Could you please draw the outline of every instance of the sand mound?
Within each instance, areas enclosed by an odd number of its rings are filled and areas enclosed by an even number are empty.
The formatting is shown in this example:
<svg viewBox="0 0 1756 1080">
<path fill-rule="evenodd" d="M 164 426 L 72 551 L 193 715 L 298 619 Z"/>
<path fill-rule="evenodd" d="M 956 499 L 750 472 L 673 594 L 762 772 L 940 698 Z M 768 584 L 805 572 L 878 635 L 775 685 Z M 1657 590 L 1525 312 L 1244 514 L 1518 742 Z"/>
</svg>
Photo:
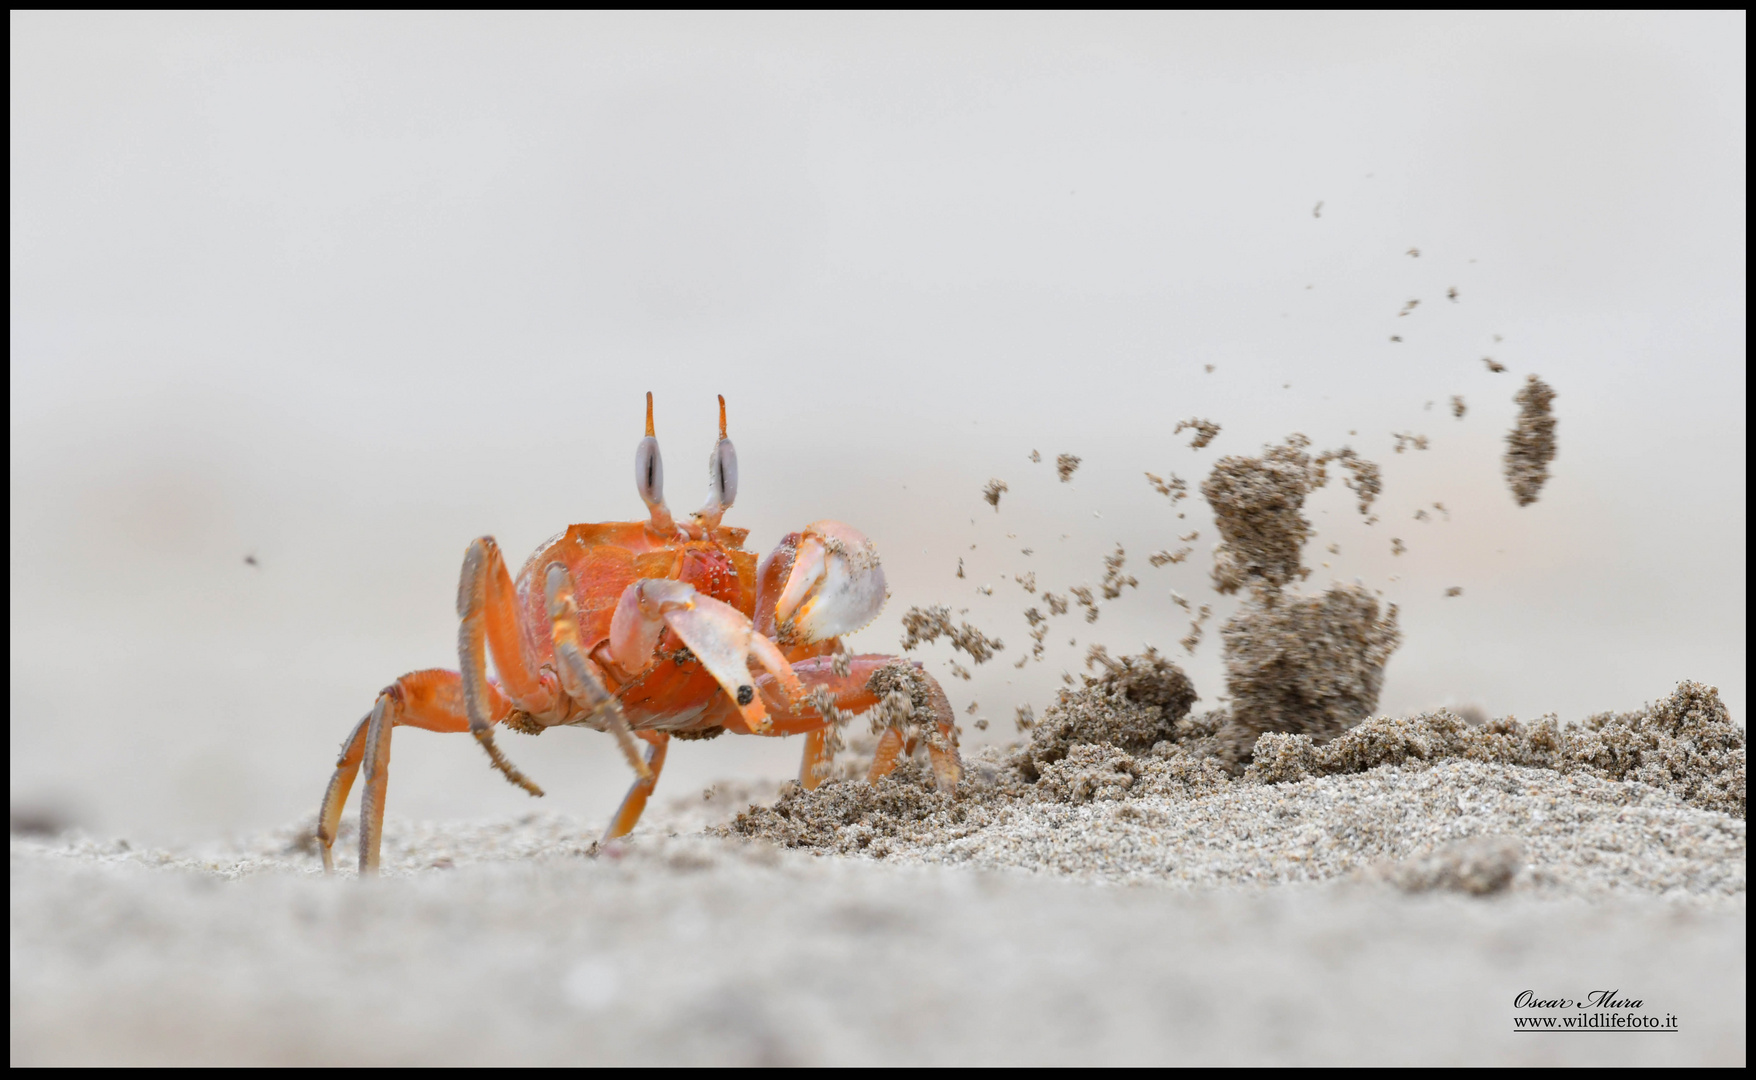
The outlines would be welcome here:
<svg viewBox="0 0 1756 1080">
<path fill-rule="evenodd" d="M 1415 891 L 1437 888 L 1480 894 L 1513 886 L 1591 892 L 1624 890 L 1731 895 L 1744 891 L 1744 743 L 1714 690 L 1691 682 L 1649 709 L 1563 726 L 1549 718 L 1526 726 L 1510 718 L 1473 728 L 1449 713 L 1369 720 L 1323 744 L 1306 734 L 1263 733 L 1256 741 L 1253 761 L 1240 769 L 1236 726 L 1222 711 L 1190 716 L 1193 693 L 1180 669 L 1151 653 L 1118 661 L 1046 710 L 1028 745 L 1008 755 L 991 750 L 970 759 L 968 781 L 952 796 L 938 794 L 924 765 L 908 763 L 880 785 L 838 779 L 810 792 L 790 785 L 772 807 L 751 807 L 720 832 L 823 852 L 1205 885 L 1261 884 L 1369 875 Z"/>
<path fill-rule="evenodd" d="M 1064 692 L 1035 724 L 1030 745 L 1017 766 L 1025 780 L 1035 782 L 1043 769 L 1063 759 L 1074 746 L 1107 746 L 1132 754 L 1145 752 L 1159 742 L 1178 739 L 1177 723 L 1187 716 L 1196 696 L 1193 686 L 1180 668 L 1153 651 L 1115 661 L 1102 654 L 1094 654 L 1106 667 L 1096 679 L 1086 677 L 1086 687 L 1074 695 Z"/>
<path fill-rule="evenodd" d="M 1473 729 L 1452 714 L 1441 712 L 1406 718 L 1372 718 L 1321 746 L 1304 735 L 1265 734 L 1257 741 L 1249 778 L 1266 783 L 1280 783 L 1309 777 L 1361 772 L 1386 764 L 1423 763 L 1452 758 L 1584 773 L 1613 781 L 1636 781 L 1671 793 L 1694 806 L 1745 818 L 1745 734 L 1732 721 L 1715 688 L 1685 680 L 1671 696 L 1657 705 L 1629 713 L 1596 715 L 1577 725 L 1560 726 L 1552 718 L 1525 725 L 1507 717 Z"/>
<path fill-rule="evenodd" d="M 1021 796 L 996 785 L 945 797 L 934 792 L 928 771 L 916 764 L 874 787 L 859 781 L 833 781 L 812 793 L 792 786 L 773 807 L 749 809 L 722 830 L 723 834 L 830 854 L 1202 888 L 1260 886 L 1352 879 L 1388 882 L 1410 891 L 1451 890 L 1478 895 L 1507 889 L 1557 895 L 1647 894 L 1733 897 L 1745 893 L 1745 824 L 1738 818 L 1693 807 L 1654 787 L 1544 769 L 1453 759 L 1417 767 L 1395 766 L 1274 785 L 1238 781 L 1182 790 L 1153 776 L 1153 761 L 1122 761 L 1114 748 L 1086 748 L 1090 761 L 1070 755 Z"/>
</svg>

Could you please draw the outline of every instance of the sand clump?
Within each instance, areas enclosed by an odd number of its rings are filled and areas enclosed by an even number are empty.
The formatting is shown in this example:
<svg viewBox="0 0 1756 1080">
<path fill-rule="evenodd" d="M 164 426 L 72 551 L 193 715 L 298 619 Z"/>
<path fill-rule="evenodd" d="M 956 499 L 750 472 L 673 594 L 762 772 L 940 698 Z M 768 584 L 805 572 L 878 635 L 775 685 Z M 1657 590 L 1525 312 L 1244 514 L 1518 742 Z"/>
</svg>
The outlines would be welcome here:
<svg viewBox="0 0 1756 1080">
<path fill-rule="evenodd" d="M 1073 803 L 1089 802 L 1100 799 L 1117 800 L 1125 798 L 1141 775 L 1140 765 L 1134 756 L 1113 746 L 1082 744 L 1073 747 L 1060 759 L 1040 770 L 1038 783 L 1042 794 L 1051 800 Z"/>
<path fill-rule="evenodd" d="M 1524 506 L 1534 503 L 1548 478 L 1548 466 L 1557 454 L 1556 421 L 1551 411 L 1555 391 L 1535 375 L 1530 375 L 1513 400 L 1521 407 L 1514 429 L 1508 433 L 1504 467 L 1505 476 L 1518 504 Z"/>
<path fill-rule="evenodd" d="M 1323 739 L 1370 715 L 1377 703 L 1386 662 L 1400 642 L 1395 605 L 1384 611 L 1365 587 L 1336 585 L 1317 597 L 1290 594 L 1285 587 L 1310 574 L 1301 562 L 1303 545 L 1313 530 L 1301 510 L 1307 494 L 1328 482 L 1327 464 L 1335 462 L 1345 469 L 1364 515 L 1383 487 L 1378 467 L 1346 448 L 1312 457 L 1306 437 L 1296 433 L 1257 457 L 1230 456 L 1218 462 L 1202 489 L 1213 510 L 1223 543 L 1216 548 L 1212 579 L 1215 590 L 1226 594 L 1248 588 L 1249 596 L 1220 630 L 1237 737 L 1246 750 L 1263 731 L 1300 732 Z"/>
<path fill-rule="evenodd" d="M 1212 442 L 1219 434 L 1221 430 L 1220 425 L 1210 420 L 1199 418 L 1191 418 L 1177 423 L 1172 435 L 1179 434 L 1186 429 L 1192 429 L 1194 433 L 1190 445 L 1192 449 L 1202 449 Z"/>
<path fill-rule="evenodd" d="M 1308 576 L 1310 571 L 1301 564 L 1301 551 L 1313 528 L 1301 512 L 1306 496 L 1329 482 L 1328 464 L 1336 463 L 1349 474 L 1346 484 L 1356 494 L 1359 512 L 1365 516 L 1383 488 L 1380 467 L 1346 447 L 1311 456 L 1309 438 L 1294 432 L 1280 446 L 1268 445 L 1259 457 L 1229 456 L 1218 461 L 1200 490 L 1211 506 L 1222 541 L 1216 549 L 1211 584 L 1221 594 L 1235 593 L 1248 586 L 1278 589 Z"/>
<path fill-rule="evenodd" d="M 1004 650 L 1004 642 L 997 638 L 990 638 L 966 622 L 955 624 L 951 621 L 949 608 L 945 606 L 932 606 L 927 608 L 911 607 L 903 616 L 904 637 L 900 646 L 905 652 L 945 637 L 954 649 L 968 654 L 976 665 L 987 662 L 996 653 Z"/>
<path fill-rule="evenodd" d="M 1381 871 L 1385 878 L 1408 892 L 1447 890 L 1479 895 L 1499 892 L 1509 887 L 1524 863 L 1524 847 L 1514 836 L 1488 835 L 1450 843 L 1432 852 L 1407 859 Z"/>
<path fill-rule="evenodd" d="M 1207 604 L 1202 604 L 1198 612 L 1194 613 L 1188 633 L 1179 641 L 1179 645 L 1189 654 L 1193 654 L 1201 639 L 1205 623 L 1212 613 L 1212 607 Z M 1188 608 L 1186 602 L 1182 606 Z"/>
<path fill-rule="evenodd" d="M 1001 495 L 1009 489 L 1006 483 L 998 479 L 991 479 L 983 490 L 983 498 L 997 511 Z"/>
<path fill-rule="evenodd" d="M 728 836 L 758 839 L 784 847 L 812 849 L 820 853 L 884 857 L 899 845 L 916 844 L 971 834 L 991 823 L 991 816 L 983 812 L 988 801 L 980 798 L 944 796 L 937 791 L 930 768 L 918 761 L 906 761 L 877 785 L 853 778 L 831 779 L 810 792 L 796 784 L 786 785 L 773 806 L 752 806 L 719 831 Z"/>
<path fill-rule="evenodd" d="M 1115 551 L 1104 559 L 1105 572 L 1101 584 L 1102 595 L 1107 601 L 1121 597 L 1123 588 L 1138 587 L 1138 579 L 1122 572 L 1126 562 L 1126 551 L 1119 542 Z"/>
<path fill-rule="evenodd" d="M 1310 440 L 1297 434 L 1288 437 L 1283 446 L 1268 446 L 1260 457 L 1228 456 L 1217 462 L 1201 490 L 1211 507 L 1223 542 L 1215 548 L 1211 582 L 1216 591 L 1229 595 L 1254 582 L 1276 589 L 1308 575 L 1301 563 L 1300 551 L 1313 530 L 1300 511 L 1305 498 L 1322 481 L 1323 473 L 1306 451 Z"/>
<path fill-rule="evenodd" d="M 1167 479 L 1151 472 L 1144 472 L 1145 477 L 1154 490 L 1170 499 L 1174 506 L 1183 499 L 1187 497 L 1187 483 L 1174 473 L 1170 473 Z"/>
<path fill-rule="evenodd" d="M 1299 596 L 1266 589 L 1254 591 L 1221 629 L 1227 684 L 1236 725 L 1247 734 L 1250 745 L 1262 732 L 1299 732 L 1321 740 L 1335 735 L 1374 712 L 1382 686 L 1384 666 L 1400 641 L 1395 604 L 1383 611 L 1370 592 L 1360 585 L 1335 585 L 1319 596 Z"/>
<path fill-rule="evenodd" d="M 1359 455 L 1348 446 L 1337 450 L 1328 451 L 1318 456 L 1315 463 L 1320 471 L 1320 475 L 1317 486 L 1322 486 L 1327 478 L 1325 468 L 1331 461 L 1338 464 L 1350 474 L 1345 482 L 1347 487 L 1354 492 L 1358 501 L 1357 510 L 1363 516 L 1369 515 L 1370 507 L 1382 491 L 1382 472 L 1377 464 Z"/>
<path fill-rule="evenodd" d="M 1155 568 L 1183 563 L 1193 551 L 1193 547 L 1186 545 L 1173 552 L 1163 548 L 1149 556 L 1149 564 Z"/>
</svg>

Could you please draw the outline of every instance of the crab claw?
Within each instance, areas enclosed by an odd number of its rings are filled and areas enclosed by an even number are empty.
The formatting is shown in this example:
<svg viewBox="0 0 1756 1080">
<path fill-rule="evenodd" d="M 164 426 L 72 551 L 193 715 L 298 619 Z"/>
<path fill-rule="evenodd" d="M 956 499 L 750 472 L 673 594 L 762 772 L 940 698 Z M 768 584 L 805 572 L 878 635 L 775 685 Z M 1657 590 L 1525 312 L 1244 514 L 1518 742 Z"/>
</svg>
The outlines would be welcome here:
<svg viewBox="0 0 1756 1080">
<path fill-rule="evenodd" d="M 826 520 L 809 524 L 800 537 L 790 573 L 774 609 L 782 640 L 806 644 L 852 633 L 873 621 L 887 598 L 886 582 L 875 545 L 861 533 L 844 523 Z"/>
<path fill-rule="evenodd" d="M 637 670 L 649 663 L 662 625 L 670 628 L 734 701 L 750 733 L 766 732 L 773 727 L 749 669 L 752 658 L 777 678 L 795 704 L 804 697 L 804 689 L 784 656 L 771 640 L 756 632 L 749 618 L 732 606 L 701 593 L 688 583 L 667 579 L 646 579 L 627 587 L 612 618 L 611 639 L 613 653 L 622 666 Z"/>
</svg>

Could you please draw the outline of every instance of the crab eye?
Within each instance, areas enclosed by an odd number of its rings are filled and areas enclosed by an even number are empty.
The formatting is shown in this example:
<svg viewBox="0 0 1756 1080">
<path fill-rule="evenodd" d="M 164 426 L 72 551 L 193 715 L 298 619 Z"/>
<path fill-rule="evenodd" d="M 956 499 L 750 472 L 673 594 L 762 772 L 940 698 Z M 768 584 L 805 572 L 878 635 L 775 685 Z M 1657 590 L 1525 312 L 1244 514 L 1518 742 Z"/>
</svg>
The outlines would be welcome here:
<svg viewBox="0 0 1756 1080">
<path fill-rule="evenodd" d="M 710 455 L 709 468 L 710 490 L 713 498 L 722 509 L 729 509 L 733 504 L 737 491 L 737 463 L 735 449 L 731 441 L 721 438 Z"/>
<path fill-rule="evenodd" d="M 650 435 L 643 438 L 637 446 L 635 469 L 635 479 L 640 496 L 648 508 L 663 504 L 663 472 L 662 461 L 656 437 Z"/>
</svg>

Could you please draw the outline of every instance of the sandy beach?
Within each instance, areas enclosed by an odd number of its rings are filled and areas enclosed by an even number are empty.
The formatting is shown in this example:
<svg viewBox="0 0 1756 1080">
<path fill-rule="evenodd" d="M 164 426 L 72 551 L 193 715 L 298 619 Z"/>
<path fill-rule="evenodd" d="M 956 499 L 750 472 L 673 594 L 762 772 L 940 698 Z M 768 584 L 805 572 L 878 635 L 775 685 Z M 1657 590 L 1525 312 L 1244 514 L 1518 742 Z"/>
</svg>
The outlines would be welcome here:
<svg viewBox="0 0 1756 1080">
<path fill-rule="evenodd" d="M 1745 824 L 1692 806 L 1657 788 L 1468 761 L 1164 798 L 1007 804 L 988 825 L 948 839 L 936 825 L 901 831 L 850 856 L 736 837 L 736 814 L 772 815 L 776 795 L 731 783 L 659 806 L 634 836 L 600 849 L 597 823 L 541 814 L 492 822 L 390 825 L 383 878 L 323 877 L 304 825 L 205 850 L 138 850 L 116 841 L 69 837 L 12 840 L 11 1055 L 14 1064 L 658 1064 L 1740 1064 L 1744 1062 Z M 1610 988 L 1680 1022 L 1676 1033 L 1513 1033 L 1516 994 L 1575 994 Z M 1470 878 L 1465 858 L 1473 838 L 1487 863 L 1510 861 L 1510 879 Z M 931 790 L 906 766 L 886 786 Z M 811 799 L 856 784 L 834 780 Z"/>
<path fill-rule="evenodd" d="M 449 824 L 387 819 L 380 877 L 322 873 L 313 818 L 228 845 L 161 850 L 79 835 L 16 837 L 11 842 L 11 1043 L 13 1064 L 1630 1064 L 1743 1064 L 1746 879 L 1743 736 L 1712 688 L 1686 682 L 1656 705 L 1561 726 L 1504 719 L 1473 726 L 1449 714 L 1371 718 L 1324 740 L 1266 732 L 1241 759 L 1229 713 L 1191 714 L 1187 679 L 1177 667 L 1152 653 L 1118 659 L 1058 698 L 1012 747 L 969 754 L 955 790 L 941 790 L 919 736 L 913 757 L 875 783 L 866 775 L 875 738 L 856 735 L 820 785 L 722 783 L 657 804 L 630 837 L 600 843 L 604 823 L 548 814 Z M 1657 1023 L 1659 1030 L 1518 1030 L 1539 1015 L 1573 1023 Z M 911 732 L 907 694 L 897 690 L 881 712 Z M 336 853 L 351 865 L 359 825 L 344 817 Z M 1558 1007 L 1517 1008 L 1523 993 Z"/>
</svg>

